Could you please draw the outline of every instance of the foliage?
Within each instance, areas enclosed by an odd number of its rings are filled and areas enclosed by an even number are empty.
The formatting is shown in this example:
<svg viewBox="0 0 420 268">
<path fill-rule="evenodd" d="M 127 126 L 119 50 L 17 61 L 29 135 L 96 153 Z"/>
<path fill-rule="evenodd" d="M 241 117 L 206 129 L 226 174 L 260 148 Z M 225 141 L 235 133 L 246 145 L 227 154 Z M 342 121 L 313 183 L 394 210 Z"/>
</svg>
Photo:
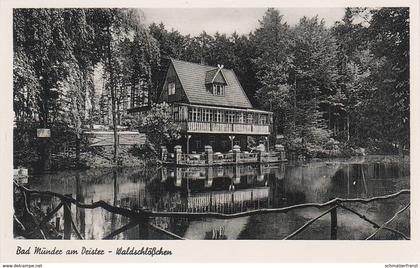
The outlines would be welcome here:
<svg viewBox="0 0 420 268">
<path fill-rule="evenodd" d="M 163 23 L 145 26 L 141 10 L 106 8 L 102 9 L 13 9 L 14 62 L 13 69 L 13 103 L 17 125 L 14 138 L 15 164 L 33 163 L 59 149 L 65 135 L 70 143 L 80 144 L 81 132 L 85 125 L 103 123 L 101 118 L 113 115 L 113 129 L 119 124 L 132 128 L 137 126 L 148 133 L 149 139 L 154 146 L 179 138 L 179 132 L 169 115 L 170 109 L 166 104 L 156 105 L 138 123 L 136 118 L 125 113 L 128 107 L 125 101 L 134 92 L 141 92 L 149 102 L 156 102 L 168 64 L 168 57 L 216 66 L 220 64 L 235 71 L 247 95 L 256 107 L 274 112 L 273 141 L 278 133 L 284 135 L 286 148 L 310 156 L 321 155 L 334 149 L 348 154 L 357 152 L 351 148 L 365 147 L 371 152 L 394 152 L 409 148 L 410 111 L 409 106 L 409 8 L 346 8 L 343 19 L 329 29 L 319 17 L 304 17 L 295 25 L 288 25 L 279 10 L 270 7 L 259 22 L 258 28 L 246 35 L 216 33 L 211 35 L 203 31 L 198 36 L 184 35 L 175 29 L 167 30 Z M 35 132 L 38 127 L 52 128 L 54 135 L 47 151 L 38 146 Z M 96 76 L 101 75 L 101 91 L 98 96 Z"/>
<path fill-rule="evenodd" d="M 181 130 L 179 124 L 175 123 L 172 116 L 171 106 L 166 103 L 161 103 L 157 104 L 154 104 L 152 108 L 140 117 L 139 128 L 140 132 L 146 133 L 148 141 L 154 146 L 154 151 L 158 151 L 161 145 L 167 144 L 180 138 L 181 137 L 180 132 Z"/>
<path fill-rule="evenodd" d="M 118 118 L 121 122 L 123 99 L 129 90 L 143 86 L 142 90 L 151 90 L 151 68 L 158 63 L 159 52 L 156 43 L 143 26 L 139 11 L 132 9 L 14 9 L 14 16 L 14 108 L 16 121 L 28 123 L 32 128 L 32 133 L 38 127 L 54 129 L 59 126 L 65 128 L 57 134 L 70 133 L 76 147 L 76 155 L 77 161 L 80 153 L 81 133 L 85 124 L 94 124 L 95 108 L 99 103 L 94 88 L 93 74 L 98 65 L 105 66 L 104 76 L 107 84 L 107 90 L 111 91 L 113 111 L 118 111 Z M 53 138 L 36 152 L 46 162 L 54 149 Z M 16 144 L 18 151 L 32 145 L 27 139 L 28 144 Z"/>
</svg>

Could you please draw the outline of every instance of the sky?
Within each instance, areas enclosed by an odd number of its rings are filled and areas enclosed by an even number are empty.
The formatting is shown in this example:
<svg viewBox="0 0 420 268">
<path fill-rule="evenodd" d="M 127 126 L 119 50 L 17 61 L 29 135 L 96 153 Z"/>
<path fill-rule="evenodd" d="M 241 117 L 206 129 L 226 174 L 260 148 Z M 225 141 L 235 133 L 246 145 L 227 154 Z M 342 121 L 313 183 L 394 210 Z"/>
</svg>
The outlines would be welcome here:
<svg viewBox="0 0 420 268">
<path fill-rule="evenodd" d="M 142 9 L 145 19 L 145 23 L 149 24 L 153 22 L 158 23 L 163 22 L 168 31 L 173 28 L 183 34 L 199 35 L 203 30 L 212 35 L 216 32 L 230 34 L 235 31 L 239 34 L 247 34 L 259 26 L 258 20 L 262 18 L 267 8 L 180 8 L 176 9 L 162 8 L 148 8 Z M 312 17 L 318 15 L 319 18 L 323 18 L 327 26 L 332 26 L 335 21 L 341 20 L 344 14 L 344 8 L 279 8 L 280 14 L 284 15 L 284 20 L 291 25 L 295 25 L 302 16 Z"/>
</svg>

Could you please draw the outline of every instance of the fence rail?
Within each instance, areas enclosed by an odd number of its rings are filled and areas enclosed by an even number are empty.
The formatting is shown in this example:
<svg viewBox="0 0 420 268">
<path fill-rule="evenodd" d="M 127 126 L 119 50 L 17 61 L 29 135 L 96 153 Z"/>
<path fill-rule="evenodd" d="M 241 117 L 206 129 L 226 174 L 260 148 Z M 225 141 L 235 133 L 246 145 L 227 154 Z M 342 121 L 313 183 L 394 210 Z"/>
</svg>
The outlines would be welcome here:
<svg viewBox="0 0 420 268">
<path fill-rule="evenodd" d="M 328 209 L 306 223 L 295 231 L 284 238 L 285 240 L 290 239 L 302 232 L 315 222 L 327 214 L 331 214 L 331 239 L 337 239 L 337 209 L 341 208 L 359 217 L 373 226 L 377 230 L 365 239 L 367 240 L 372 239 L 380 230 L 386 230 L 398 235 L 404 239 L 411 239 L 405 234 L 387 226 L 391 222 L 397 218 L 400 214 L 410 207 L 410 203 L 406 204 L 403 208 L 396 212 L 389 220 L 382 224 L 378 224 L 364 215 L 346 206 L 345 204 L 352 203 L 360 203 L 364 204 L 396 198 L 402 195 L 411 193 L 409 189 L 404 189 L 398 192 L 391 194 L 369 198 L 353 198 L 351 199 L 337 198 L 332 199 L 324 203 L 308 203 L 300 204 L 279 208 L 272 208 L 260 209 L 230 214 L 211 212 L 198 212 L 194 213 L 186 212 L 162 212 L 143 209 L 134 210 L 110 205 L 103 201 L 99 201 L 88 204 L 82 203 L 70 196 L 48 191 L 42 191 L 30 189 L 14 181 L 14 186 L 21 191 L 25 199 L 25 204 L 27 204 L 27 196 L 34 194 L 55 197 L 61 200 L 60 204 L 39 222 L 31 212 L 28 204 L 25 209 L 34 219 L 43 238 L 46 239 L 45 234 L 42 232 L 41 225 L 46 222 L 62 207 L 71 212 L 70 208 L 71 203 L 80 208 L 88 209 L 101 208 L 109 212 L 130 218 L 130 223 L 110 233 L 103 239 L 109 239 L 139 224 L 146 225 L 159 232 L 167 235 L 175 239 L 184 239 L 182 237 L 153 225 L 149 222 L 149 218 L 164 217 L 185 218 L 194 220 L 206 218 L 221 219 L 232 219 L 250 216 L 277 213 L 286 213 L 295 209 L 310 208 L 323 208 L 328 207 Z M 83 239 L 74 222 L 71 216 L 65 213 L 64 226 L 71 226 L 78 238 Z M 65 237 L 70 238 L 68 234 L 71 230 L 67 227 L 65 230 Z M 14 217 L 17 224 L 23 224 L 15 217 Z"/>
</svg>

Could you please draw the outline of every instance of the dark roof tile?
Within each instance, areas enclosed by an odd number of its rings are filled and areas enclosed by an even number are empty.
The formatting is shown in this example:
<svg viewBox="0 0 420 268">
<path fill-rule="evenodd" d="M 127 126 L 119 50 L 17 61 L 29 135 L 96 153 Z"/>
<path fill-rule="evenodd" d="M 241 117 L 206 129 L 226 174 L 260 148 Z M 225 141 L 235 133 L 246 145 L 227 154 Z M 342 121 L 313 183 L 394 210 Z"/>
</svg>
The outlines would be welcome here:
<svg viewBox="0 0 420 268">
<path fill-rule="evenodd" d="M 241 86 L 234 72 L 228 69 L 222 69 L 223 75 L 227 83 L 225 87 L 225 96 L 216 96 L 210 93 L 206 88 L 206 73 L 213 70 L 217 71 L 217 67 L 213 67 L 200 64 L 193 63 L 172 59 L 172 62 L 184 90 L 190 103 L 197 104 L 211 105 L 242 108 L 253 108 L 249 100 Z"/>
</svg>

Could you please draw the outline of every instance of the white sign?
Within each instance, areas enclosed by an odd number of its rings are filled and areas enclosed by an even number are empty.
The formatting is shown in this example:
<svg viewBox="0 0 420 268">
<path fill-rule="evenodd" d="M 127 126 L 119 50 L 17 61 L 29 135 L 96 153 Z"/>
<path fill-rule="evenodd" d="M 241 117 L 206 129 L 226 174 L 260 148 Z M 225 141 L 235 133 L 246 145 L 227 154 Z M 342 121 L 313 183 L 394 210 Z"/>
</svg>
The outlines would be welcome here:
<svg viewBox="0 0 420 268">
<path fill-rule="evenodd" d="M 37 129 L 37 137 L 43 138 L 47 138 L 51 137 L 51 130 L 49 129 Z"/>
</svg>

